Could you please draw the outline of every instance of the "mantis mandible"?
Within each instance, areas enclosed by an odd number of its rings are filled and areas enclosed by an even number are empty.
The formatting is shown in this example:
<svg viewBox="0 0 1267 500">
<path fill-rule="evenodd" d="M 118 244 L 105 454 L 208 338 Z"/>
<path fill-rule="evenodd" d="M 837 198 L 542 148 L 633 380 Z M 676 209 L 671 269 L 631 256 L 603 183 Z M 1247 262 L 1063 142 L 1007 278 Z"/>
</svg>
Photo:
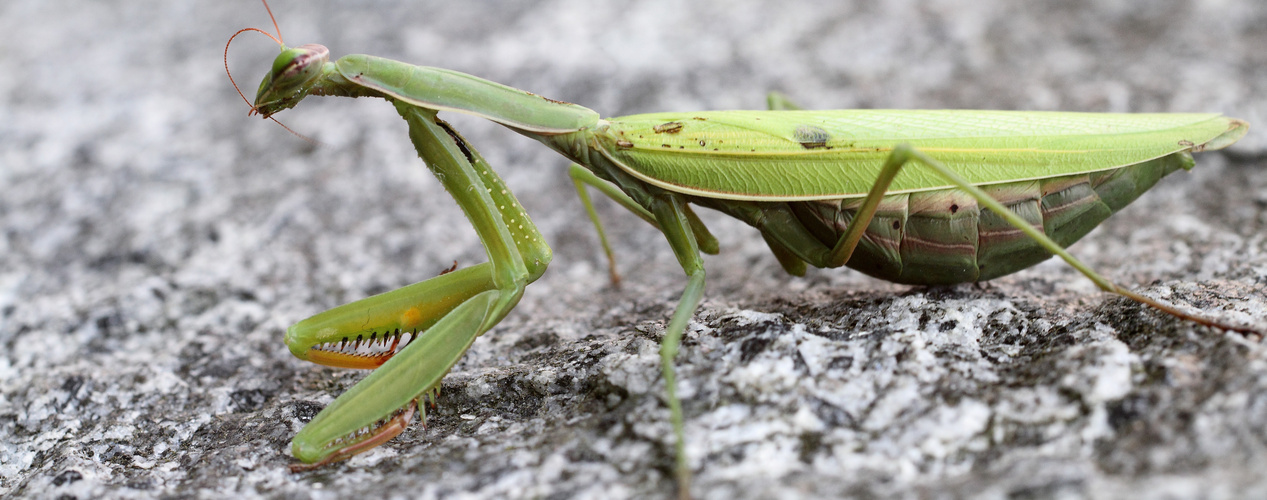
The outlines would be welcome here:
<svg viewBox="0 0 1267 500">
<path fill-rule="evenodd" d="M 718 244 L 691 206 L 707 207 L 741 220 L 757 229 L 787 273 L 803 276 L 808 265 L 823 268 L 846 266 L 895 283 L 932 285 L 984 281 L 1024 269 L 1056 254 L 1106 292 L 1119 294 L 1185 320 L 1226 330 L 1260 331 L 1193 314 L 1114 284 L 1063 250 L 1170 173 L 1194 167 L 1191 153 L 1227 147 L 1247 133 L 1247 122 L 1214 114 L 1117 114 L 943 110 L 800 110 L 778 94 L 770 94 L 768 111 L 665 112 L 604 119 L 586 107 L 549 99 L 463 73 L 362 55 L 348 55 L 331 62 L 327 47 L 311 44 L 290 48 L 283 46 L 250 109 L 267 119 L 311 96 L 376 97 L 391 103 L 408 125 L 411 144 L 472 222 L 489 261 L 317 314 L 288 328 L 284 341 L 295 356 L 327 366 L 378 369 L 330 404 L 296 435 L 291 446 L 299 470 L 329 464 L 380 445 L 402 432 L 428 399 L 433 402 L 441 380 L 475 340 L 505 317 L 551 261 L 552 252 L 513 194 L 472 145 L 437 115 L 441 110 L 483 117 L 542 143 L 573 162 L 568 171 L 597 230 L 615 279 L 613 255 L 586 190 L 595 188 L 662 231 L 688 280 L 665 331 L 659 355 L 674 435 L 678 492 L 687 495 L 691 473 L 683 444 L 683 415 L 676 391 L 674 360 L 684 331 L 703 295 L 706 274 L 700 253 L 717 253 Z"/>
</svg>

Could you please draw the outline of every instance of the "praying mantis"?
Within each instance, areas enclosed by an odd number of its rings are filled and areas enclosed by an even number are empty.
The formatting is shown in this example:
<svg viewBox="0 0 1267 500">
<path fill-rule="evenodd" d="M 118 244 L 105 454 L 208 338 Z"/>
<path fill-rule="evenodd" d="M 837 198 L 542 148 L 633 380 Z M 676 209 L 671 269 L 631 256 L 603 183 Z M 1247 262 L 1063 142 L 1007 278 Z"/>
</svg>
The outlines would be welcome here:
<svg viewBox="0 0 1267 500">
<path fill-rule="evenodd" d="M 378 446 L 399 434 L 435 394 L 441 379 L 476 339 L 506 316 L 551 261 L 551 251 L 512 193 L 471 144 L 436 115 L 445 110 L 486 118 L 536 140 L 574 162 L 569 170 L 611 263 L 611 250 L 586 191 L 595 188 L 662 231 L 688 279 L 662 340 L 661 366 L 675 440 L 679 491 L 688 492 L 690 473 L 683 447 L 683 414 L 677 395 L 673 361 L 685 329 L 701 299 L 706 278 L 701 253 L 717 253 L 718 244 L 691 206 L 709 208 L 739 219 L 757 229 L 782 267 L 792 275 L 804 274 L 808 266 L 835 268 L 845 265 L 879 278 L 906 284 L 940 284 L 982 281 L 1015 272 L 1057 255 L 1101 287 L 1187 320 L 1230 330 L 1250 330 L 1192 314 L 1111 283 L 1063 250 L 1170 172 L 1193 167 L 1192 152 L 1224 148 L 1247 133 L 1245 121 L 1209 114 L 1103 114 L 971 111 L 851 110 L 804 112 L 777 95 L 770 98 L 770 110 L 657 113 L 605 119 L 585 107 L 551 100 L 462 73 L 353 54 L 334 61 L 323 45 L 284 47 L 260 87 L 251 110 L 267 118 L 294 106 L 308 95 L 381 98 L 391 103 L 408 124 L 411 143 L 472 222 L 490 260 L 315 315 L 290 327 L 284 340 L 297 357 L 330 366 L 378 369 L 326 408 L 293 439 L 292 453 L 301 461 L 318 467 Z"/>
</svg>

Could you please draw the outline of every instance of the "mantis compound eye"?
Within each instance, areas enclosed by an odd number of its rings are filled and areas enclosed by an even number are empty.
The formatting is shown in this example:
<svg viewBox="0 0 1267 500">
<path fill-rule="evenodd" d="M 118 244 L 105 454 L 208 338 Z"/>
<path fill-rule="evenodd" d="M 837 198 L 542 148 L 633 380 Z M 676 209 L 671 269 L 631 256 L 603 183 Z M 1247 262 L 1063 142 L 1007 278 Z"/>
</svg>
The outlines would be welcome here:
<svg viewBox="0 0 1267 500">
<path fill-rule="evenodd" d="M 275 82 L 285 82 L 297 80 L 306 80 L 319 73 L 321 66 L 329 59 L 329 50 L 324 46 L 317 44 L 306 44 L 294 48 L 286 49 L 275 59 L 272 70 L 272 76 Z"/>
<path fill-rule="evenodd" d="M 270 74 L 265 77 L 260 86 L 255 103 L 255 108 L 262 116 L 267 117 L 279 111 L 292 107 L 305 96 L 307 92 L 320 77 L 324 66 L 329 61 L 329 50 L 324 46 L 316 44 L 307 44 L 296 47 L 284 49 L 274 61 Z"/>
</svg>

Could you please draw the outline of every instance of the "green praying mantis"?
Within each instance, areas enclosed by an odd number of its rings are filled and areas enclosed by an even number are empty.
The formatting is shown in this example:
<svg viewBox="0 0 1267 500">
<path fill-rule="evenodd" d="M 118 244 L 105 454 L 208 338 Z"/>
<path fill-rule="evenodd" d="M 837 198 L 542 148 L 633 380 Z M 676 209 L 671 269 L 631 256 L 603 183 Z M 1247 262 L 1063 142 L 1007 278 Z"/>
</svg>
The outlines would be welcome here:
<svg viewBox="0 0 1267 500">
<path fill-rule="evenodd" d="M 376 97 L 391 103 L 408 125 L 411 143 L 473 224 L 489 261 L 320 313 L 289 327 L 284 340 L 294 356 L 327 366 L 377 369 L 321 411 L 292 441 L 297 471 L 325 465 L 373 448 L 400 434 L 437 394 L 441 380 L 477 338 L 506 316 L 552 260 L 551 250 L 509 189 L 470 143 L 436 114 L 455 111 L 488 119 L 544 144 L 573 162 L 568 171 L 596 229 L 615 278 L 613 254 L 587 192 L 597 190 L 661 230 L 688 279 L 665 331 L 660 356 L 675 442 L 676 476 L 680 493 L 688 494 L 691 474 L 683 444 L 683 414 L 676 392 L 674 361 L 684 331 L 703 295 L 706 275 L 701 253 L 718 253 L 718 244 L 692 208 L 707 207 L 741 220 L 757 229 L 784 270 L 802 276 L 809 265 L 825 269 L 846 266 L 891 282 L 930 285 L 983 281 L 1015 272 L 1057 255 L 1107 292 L 1119 294 L 1185 320 L 1222 329 L 1248 332 L 1260 330 L 1203 317 L 1115 285 L 1064 250 L 1171 172 L 1193 168 L 1192 152 L 1225 148 L 1247 133 L 1247 122 L 1214 114 L 1116 114 L 943 110 L 802 110 L 773 93 L 766 111 L 665 112 L 604 119 L 586 107 L 550 99 L 459 72 L 352 54 L 331 62 L 327 47 L 311 44 L 290 48 L 275 39 L 283 49 L 260 86 L 250 112 L 269 118 L 311 96 Z"/>
</svg>

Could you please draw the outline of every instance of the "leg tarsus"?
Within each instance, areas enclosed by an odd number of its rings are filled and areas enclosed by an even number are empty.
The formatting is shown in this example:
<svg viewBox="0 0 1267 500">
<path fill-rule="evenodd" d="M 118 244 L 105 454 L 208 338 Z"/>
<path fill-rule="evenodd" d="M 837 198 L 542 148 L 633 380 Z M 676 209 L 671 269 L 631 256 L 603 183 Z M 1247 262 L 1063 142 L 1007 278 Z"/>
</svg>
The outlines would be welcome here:
<svg viewBox="0 0 1267 500">
<path fill-rule="evenodd" d="M 1189 313 L 1171 304 L 1159 301 L 1130 290 L 1114 285 L 1114 289 L 1105 291 L 1118 294 L 1179 318 L 1210 327 L 1247 334 L 1267 335 L 1263 330 L 1244 325 L 1235 325 L 1222 322 Z"/>
</svg>

